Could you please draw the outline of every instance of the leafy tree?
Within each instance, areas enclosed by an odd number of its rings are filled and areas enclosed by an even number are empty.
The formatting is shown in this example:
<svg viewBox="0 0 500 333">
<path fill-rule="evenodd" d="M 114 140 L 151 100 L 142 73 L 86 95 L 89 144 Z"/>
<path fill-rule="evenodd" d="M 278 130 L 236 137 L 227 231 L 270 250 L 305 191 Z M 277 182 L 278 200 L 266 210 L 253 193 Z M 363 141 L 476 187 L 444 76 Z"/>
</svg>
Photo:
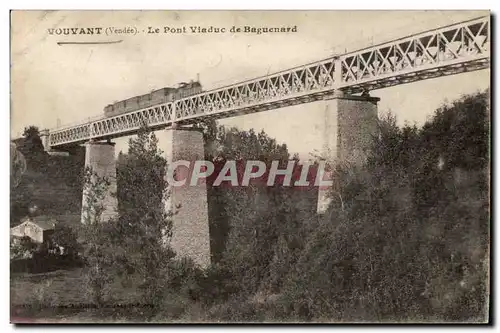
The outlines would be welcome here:
<svg viewBox="0 0 500 333">
<path fill-rule="evenodd" d="M 294 262 L 302 246 L 301 240 L 303 225 L 308 225 L 307 220 L 313 216 L 311 206 L 316 196 L 306 191 L 295 191 L 278 186 L 272 187 L 253 185 L 246 187 L 212 186 L 209 180 L 208 187 L 209 211 L 212 257 L 214 264 L 208 272 L 208 278 L 213 289 L 218 290 L 218 294 L 211 299 L 226 298 L 237 293 L 250 295 L 261 289 L 271 292 L 280 288 L 285 273 Z M 257 133 L 253 130 L 241 131 L 235 128 L 216 127 L 214 122 L 197 126 L 204 129 L 206 158 L 222 166 L 227 160 L 234 160 L 242 165 L 249 160 L 263 161 L 269 167 L 272 161 L 277 160 L 284 162 L 290 158 L 286 145 L 279 144 L 264 132 Z"/>
<path fill-rule="evenodd" d="M 18 186 L 21 180 L 22 175 L 26 172 L 27 167 L 26 160 L 23 154 L 19 151 L 14 143 L 11 143 L 10 148 L 10 153 L 11 165 L 10 172 L 11 176 L 10 177 L 11 191 Z"/>
<path fill-rule="evenodd" d="M 167 244 L 171 234 L 171 212 L 165 211 L 165 202 L 168 198 L 167 188 L 165 180 L 166 160 L 161 156 L 161 152 L 158 147 L 158 141 L 154 133 L 143 127 L 139 132 L 136 138 L 130 139 L 128 154 L 120 156 L 117 169 L 118 195 L 120 218 L 117 233 L 120 237 L 110 236 L 112 243 L 121 248 L 115 255 L 116 262 L 120 265 L 117 272 L 125 276 L 134 276 L 140 282 L 139 287 L 142 291 L 142 297 L 144 301 L 155 306 L 161 303 L 166 280 L 164 282 L 168 262 L 175 255 Z"/>
<path fill-rule="evenodd" d="M 20 238 L 16 237 L 11 237 L 10 242 L 10 256 L 11 260 L 16 259 L 21 259 L 32 258 L 34 253 L 37 248 L 37 244 L 29 237 L 25 236 Z"/>
<path fill-rule="evenodd" d="M 487 93 L 467 96 L 438 110 L 433 118 L 421 128 L 407 125 L 400 129 L 391 115 L 380 122 L 380 135 L 375 138 L 371 155 L 366 166 L 338 170 L 342 203 L 334 196 L 329 212 L 307 239 L 305 249 L 287 279 L 283 289 L 288 300 L 290 314 L 304 319 L 350 321 L 366 320 L 389 321 L 400 320 L 419 321 L 432 320 L 455 321 L 483 320 L 487 317 L 488 225 L 489 216 L 487 187 L 483 176 L 489 160 L 487 149 L 488 136 L 484 129 L 489 128 Z"/>
<path fill-rule="evenodd" d="M 25 128 L 23 133 L 24 141 L 22 147 L 20 148 L 28 160 L 28 166 L 35 170 L 40 170 L 45 171 L 46 169 L 44 167 L 47 161 L 47 154 L 45 153 L 43 145 L 38 127 L 34 126 L 30 126 Z"/>
<path fill-rule="evenodd" d="M 11 225 L 19 224 L 21 218 L 27 215 L 30 204 L 35 204 L 39 206 L 44 215 L 75 213 L 81 211 L 81 201 L 84 155 L 81 147 L 75 148 L 74 154 L 67 156 L 50 156 L 45 152 L 40 138 L 40 134 L 36 126 L 25 127 L 24 137 L 11 144 Z"/>
<path fill-rule="evenodd" d="M 77 255 L 79 249 L 79 245 L 77 237 L 77 233 L 72 229 L 74 228 L 64 225 L 56 225 L 54 232 L 51 236 L 51 241 L 53 246 L 62 247 L 64 255 Z"/>
<path fill-rule="evenodd" d="M 80 229 L 81 237 L 82 256 L 85 262 L 84 275 L 86 283 L 85 288 L 86 293 L 97 307 L 102 307 L 109 295 L 109 286 L 114 277 L 112 269 L 114 248 L 109 241 L 109 235 L 113 233 L 112 226 L 115 224 L 101 223 L 101 216 L 104 210 L 103 201 L 109 187 L 110 180 L 104 177 L 100 177 L 90 168 L 86 168 L 84 182 L 85 199 L 86 201 L 83 205 L 83 224 Z"/>
<path fill-rule="evenodd" d="M 28 204 L 32 199 L 32 194 L 21 186 L 20 185 L 22 181 L 26 176 L 27 164 L 26 159 L 23 154 L 19 151 L 14 143 L 11 143 L 10 148 L 11 167 L 10 170 L 10 209 L 11 215 L 10 226 L 19 224 L 19 219 L 28 214 Z"/>
</svg>

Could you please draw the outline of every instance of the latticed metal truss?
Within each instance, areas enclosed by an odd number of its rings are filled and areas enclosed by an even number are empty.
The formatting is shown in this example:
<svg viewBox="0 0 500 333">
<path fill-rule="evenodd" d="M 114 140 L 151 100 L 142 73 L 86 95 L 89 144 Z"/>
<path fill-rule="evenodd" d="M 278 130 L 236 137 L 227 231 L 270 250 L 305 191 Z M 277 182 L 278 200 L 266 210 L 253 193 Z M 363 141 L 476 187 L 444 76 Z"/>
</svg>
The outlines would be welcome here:
<svg viewBox="0 0 500 333">
<path fill-rule="evenodd" d="M 351 94 L 442 76 L 455 74 L 489 67 L 490 57 L 490 36 L 489 17 L 483 17 L 392 41 L 255 79 L 209 91 L 172 102 L 112 117 L 84 123 L 79 125 L 53 131 L 48 135 L 51 147 L 59 147 L 71 144 L 77 144 L 93 139 L 98 140 L 130 135 L 139 129 L 143 123 L 153 128 L 169 127 L 174 123 L 193 123 L 206 117 L 222 118 L 242 113 L 250 113 L 318 100 L 338 90 Z"/>
</svg>

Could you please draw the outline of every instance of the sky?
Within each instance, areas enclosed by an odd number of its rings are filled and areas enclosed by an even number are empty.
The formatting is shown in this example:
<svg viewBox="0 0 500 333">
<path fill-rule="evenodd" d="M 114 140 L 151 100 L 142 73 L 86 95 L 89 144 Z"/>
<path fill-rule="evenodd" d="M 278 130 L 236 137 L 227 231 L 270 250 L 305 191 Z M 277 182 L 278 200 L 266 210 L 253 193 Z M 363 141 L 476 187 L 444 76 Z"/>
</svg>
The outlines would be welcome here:
<svg viewBox="0 0 500 333">
<path fill-rule="evenodd" d="M 260 11 L 242 11 L 238 12 L 202 11 L 181 12 L 169 11 L 13 11 L 11 22 L 11 137 L 18 137 L 25 126 L 35 125 L 45 129 L 75 123 L 101 115 L 105 105 L 137 95 L 199 77 L 205 90 L 211 89 L 275 72 L 407 35 L 489 14 L 483 11 Z M 407 123 L 420 125 L 444 102 L 453 100 L 464 94 L 486 89 L 490 83 L 490 70 L 472 72 L 371 91 L 372 96 L 380 97 L 379 113 L 390 111 L 396 115 L 400 124 Z M 321 103 L 309 103 L 296 106 L 225 119 L 219 123 L 246 130 L 253 128 L 257 131 L 263 130 L 280 142 L 287 144 L 291 153 L 297 153 L 304 157 L 318 146 L 320 135 L 316 130 L 323 120 L 315 116 L 315 111 L 321 107 Z M 164 27 L 178 28 L 194 26 L 207 27 L 224 27 L 228 30 L 233 26 L 247 26 L 258 27 L 297 26 L 297 33 L 250 34 L 240 33 L 201 34 L 179 33 L 147 34 L 149 27 L 158 28 L 163 32 Z M 138 34 L 116 36 L 96 35 L 58 36 L 49 34 L 47 29 L 68 28 L 72 27 L 137 28 Z M 62 41 L 107 41 L 121 39 L 122 43 L 94 45 L 57 45 Z M 118 151 L 127 149 L 127 138 L 116 139 Z"/>
</svg>

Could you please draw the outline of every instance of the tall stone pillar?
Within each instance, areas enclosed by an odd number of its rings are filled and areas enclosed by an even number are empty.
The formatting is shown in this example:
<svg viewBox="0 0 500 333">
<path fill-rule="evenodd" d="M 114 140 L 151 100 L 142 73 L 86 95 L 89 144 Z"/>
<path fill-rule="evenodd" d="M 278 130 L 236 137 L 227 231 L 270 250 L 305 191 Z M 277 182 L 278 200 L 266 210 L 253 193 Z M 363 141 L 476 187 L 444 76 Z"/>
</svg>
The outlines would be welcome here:
<svg viewBox="0 0 500 333">
<path fill-rule="evenodd" d="M 369 148 L 374 135 L 377 133 L 377 123 L 378 119 L 377 104 L 380 99 L 375 97 L 365 96 L 345 96 L 341 93 L 338 94 L 319 102 L 325 104 L 320 109 L 320 117 L 324 120 L 322 128 L 320 130 L 322 134 L 322 154 L 329 164 L 333 166 L 339 163 L 361 164 L 365 162 L 366 158 L 366 152 Z M 328 196 L 329 188 L 324 188 L 320 187 L 318 194 L 318 203 L 317 212 L 321 214 L 325 212 L 328 207 L 331 200 Z M 324 178 L 325 180 L 332 179 L 333 175 L 327 172 Z"/>
<path fill-rule="evenodd" d="M 117 215 L 118 204 L 116 194 L 117 189 L 116 176 L 115 143 L 107 142 L 89 142 L 86 144 L 85 161 L 85 167 L 92 171 L 92 175 L 89 182 L 84 186 L 82 200 L 82 214 L 81 219 L 82 223 L 86 223 L 90 221 L 104 222 L 116 217 Z M 104 184 L 103 180 L 108 183 Z"/>
<path fill-rule="evenodd" d="M 42 129 L 44 130 L 40 130 L 40 137 L 45 151 L 48 152 L 52 149 L 50 148 L 49 135 L 49 130 L 47 129 Z"/>
<path fill-rule="evenodd" d="M 174 178 L 178 181 L 187 180 L 183 186 L 169 186 L 169 197 L 166 201 L 166 209 L 173 211 L 172 236 L 170 244 L 179 257 L 189 257 L 202 267 L 207 267 L 210 263 L 210 242 L 208 212 L 207 190 L 205 181 L 199 181 L 196 185 L 190 186 L 190 176 L 195 160 L 204 161 L 204 145 L 203 134 L 197 129 L 175 129 L 166 129 L 158 136 L 161 146 L 165 151 L 168 167 L 175 161 L 186 161 L 190 163 L 189 172 L 186 167 L 180 166 L 175 169 Z"/>
</svg>

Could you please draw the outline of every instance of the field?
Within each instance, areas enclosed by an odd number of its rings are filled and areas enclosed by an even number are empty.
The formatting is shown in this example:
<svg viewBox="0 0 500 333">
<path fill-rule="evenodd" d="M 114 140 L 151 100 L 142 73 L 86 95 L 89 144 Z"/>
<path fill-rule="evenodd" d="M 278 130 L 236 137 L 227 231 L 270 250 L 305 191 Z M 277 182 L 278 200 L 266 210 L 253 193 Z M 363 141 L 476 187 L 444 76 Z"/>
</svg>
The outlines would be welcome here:
<svg viewBox="0 0 500 333">
<path fill-rule="evenodd" d="M 90 301 L 84 291 L 84 281 L 81 269 L 61 270 L 45 273 L 36 274 L 22 273 L 11 274 L 10 294 L 11 300 L 11 322 L 50 322 L 59 321 L 84 322 L 88 321 L 95 322 L 102 318 L 108 317 L 108 312 L 117 313 L 116 307 L 97 311 L 89 306 Z M 130 305 L 137 301 L 136 295 L 131 288 L 123 288 L 118 285 L 113 285 L 111 293 L 114 305 L 119 304 Z"/>
</svg>

